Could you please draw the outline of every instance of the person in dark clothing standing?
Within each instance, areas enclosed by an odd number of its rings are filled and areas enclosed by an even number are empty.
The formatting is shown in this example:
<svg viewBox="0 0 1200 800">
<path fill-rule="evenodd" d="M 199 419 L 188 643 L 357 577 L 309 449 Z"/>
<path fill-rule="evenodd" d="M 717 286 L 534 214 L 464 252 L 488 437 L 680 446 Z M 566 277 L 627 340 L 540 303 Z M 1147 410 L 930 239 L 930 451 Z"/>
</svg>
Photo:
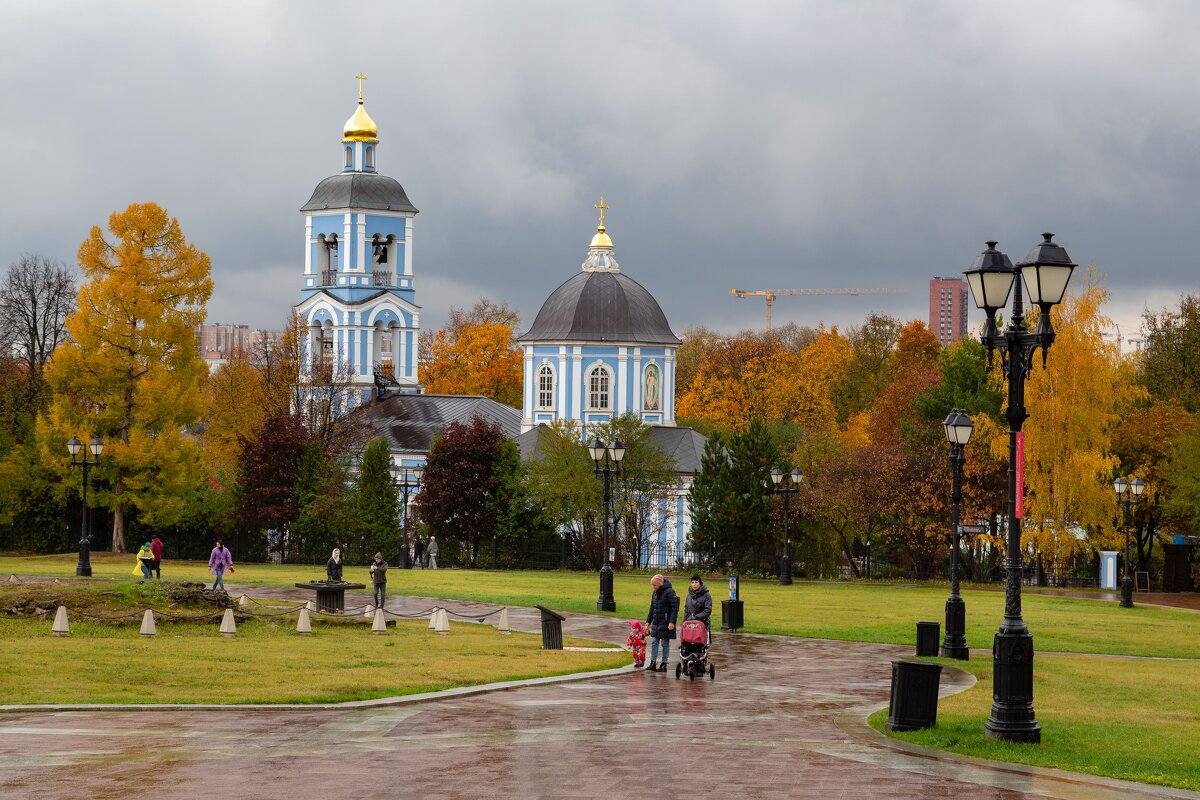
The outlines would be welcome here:
<svg viewBox="0 0 1200 800">
<path fill-rule="evenodd" d="M 327 572 L 327 581 L 334 582 L 341 582 L 343 579 L 343 562 L 341 556 L 341 550 L 338 548 L 334 548 L 326 566 Z"/>
<path fill-rule="evenodd" d="M 419 534 L 414 536 L 415 541 L 414 543 L 415 551 L 413 568 L 423 568 L 424 544 Z"/>
<path fill-rule="evenodd" d="M 373 601 L 377 608 L 383 608 L 385 604 L 386 586 L 386 574 L 388 567 L 387 563 L 383 560 L 382 553 L 377 552 L 374 557 L 374 561 L 369 568 L 371 575 L 374 588 Z"/>
<path fill-rule="evenodd" d="M 711 628 L 710 621 L 712 610 L 712 599 L 708 589 L 704 584 L 700 575 L 695 573 L 690 580 L 689 591 L 685 599 L 684 610 L 684 620 L 700 620 L 709 631 L 709 639 L 711 642 Z"/>
<path fill-rule="evenodd" d="M 164 544 L 156 534 L 150 542 L 150 546 L 153 559 L 151 567 L 157 579 L 161 581 L 161 563 L 164 552 Z"/>
<path fill-rule="evenodd" d="M 651 577 L 652 595 L 646 621 L 650 626 L 651 643 L 650 654 L 651 659 L 648 669 L 663 672 L 667 671 L 670 651 L 670 640 L 676 638 L 675 628 L 679 610 L 679 600 L 669 580 L 659 573 Z"/>
</svg>

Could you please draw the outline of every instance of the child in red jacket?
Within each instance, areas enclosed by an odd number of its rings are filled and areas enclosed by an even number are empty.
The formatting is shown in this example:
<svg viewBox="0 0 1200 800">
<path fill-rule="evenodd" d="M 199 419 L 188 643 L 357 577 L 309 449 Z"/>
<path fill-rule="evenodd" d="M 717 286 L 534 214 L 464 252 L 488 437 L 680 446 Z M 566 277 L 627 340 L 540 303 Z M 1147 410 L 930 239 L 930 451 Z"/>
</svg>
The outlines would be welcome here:
<svg viewBox="0 0 1200 800">
<path fill-rule="evenodd" d="M 640 668 L 644 666 L 646 653 L 646 645 L 647 631 L 643 623 L 637 620 L 630 620 L 631 631 L 627 639 L 627 647 L 629 647 L 635 660 L 634 666 Z"/>
</svg>

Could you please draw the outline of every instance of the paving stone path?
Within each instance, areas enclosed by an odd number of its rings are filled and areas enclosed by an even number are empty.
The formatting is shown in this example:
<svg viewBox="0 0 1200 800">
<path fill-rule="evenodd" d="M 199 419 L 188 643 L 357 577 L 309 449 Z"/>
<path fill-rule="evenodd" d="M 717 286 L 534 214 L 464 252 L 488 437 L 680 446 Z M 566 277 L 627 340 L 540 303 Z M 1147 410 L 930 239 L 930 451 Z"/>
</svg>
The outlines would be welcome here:
<svg viewBox="0 0 1200 800">
<path fill-rule="evenodd" d="M 717 634 L 712 648 L 717 680 L 676 680 L 673 674 L 635 672 L 599 679 L 519 688 L 471 696 L 354 709 L 83 711 L 0 714 L 0 798 L 246 798 L 293 800 L 308 798 L 486 798 L 493 800 L 628 798 L 914 798 L 1114 800 L 1118 798 L 1200 798 L 1199 794 L 1058 772 L 949 757 L 896 744 L 866 727 L 864 717 L 887 702 L 891 659 L 909 656 L 909 649 L 886 645 Z M 566 634 L 623 642 L 625 621 L 568 614 Z M 388 608 L 407 613 L 438 603 L 463 613 L 483 613 L 494 606 L 411 598 L 390 598 Z M 515 630 L 540 630 L 534 610 L 512 609 L 509 622 Z M 971 679 L 955 672 L 943 677 L 943 693 L 963 689 Z"/>
</svg>

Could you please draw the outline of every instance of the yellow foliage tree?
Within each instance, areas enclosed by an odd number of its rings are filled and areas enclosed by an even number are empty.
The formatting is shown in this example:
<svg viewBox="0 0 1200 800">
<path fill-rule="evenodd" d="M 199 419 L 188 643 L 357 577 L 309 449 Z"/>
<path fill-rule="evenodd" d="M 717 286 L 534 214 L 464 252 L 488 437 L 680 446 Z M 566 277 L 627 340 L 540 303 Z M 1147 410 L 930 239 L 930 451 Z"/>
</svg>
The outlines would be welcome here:
<svg viewBox="0 0 1200 800">
<path fill-rule="evenodd" d="M 1087 545 L 1076 534 L 1085 531 L 1094 547 L 1114 542 L 1114 501 L 1110 481 L 1119 461 L 1113 451 L 1112 438 L 1122 408 L 1128 408 L 1140 390 L 1130 364 L 1122 363 L 1116 345 L 1104 342 L 1101 333 L 1112 325 L 1100 310 L 1110 296 L 1101 273 L 1092 265 L 1074 280 L 1075 287 L 1052 312 L 1056 339 L 1049 353 L 1048 369 L 1037 363 L 1027 379 L 1025 401 L 1030 416 L 1025 423 L 1025 478 L 1024 527 L 1044 555 L 1063 560 L 1071 551 Z M 992 438 L 993 456 L 1007 459 L 1007 436 Z M 1036 326 L 1036 315 L 1029 325 Z"/>
<path fill-rule="evenodd" d="M 186 241 L 177 220 L 153 203 L 134 204 L 108 218 L 109 239 L 99 226 L 93 228 L 77 254 L 85 281 L 78 294 L 78 309 L 65 324 L 71 339 L 55 349 L 46 376 L 55 393 L 53 405 L 41 424 L 43 458 L 49 463 L 63 462 L 58 450 L 71 434 L 87 441 L 93 434 L 104 437 L 106 445 L 100 470 L 111 490 L 99 493 L 98 501 L 111 506 L 114 514 L 112 548 L 123 553 L 126 510 L 134 506 L 144 522 L 169 523 L 183 511 L 185 493 L 200 480 L 197 447 L 183 432 L 200 414 L 200 388 L 207 370 L 198 354 L 194 328 L 205 319 L 205 305 L 212 292 L 209 257 Z"/>
<path fill-rule="evenodd" d="M 515 341 L 516 316 L 504 307 L 497 307 L 482 299 L 469 315 L 452 309 L 451 323 L 436 332 L 429 344 L 429 359 L 422 369 L 426 391 L 432 394 L 460 394 L 481 395 L 511 406 L 520 408 L 522 401 L 523 356 Z"/>
<path fill-rule="evenodd" d="M 268 405 L 265 383 L 262 375 L 250 361 L 248 354 L 236 348 L 225 362 L 206 381 L 202 391 L 202 416 L 205 423 L 203 433 L 200 439 L 202 461 L 210 479 L 221 486 L 230 486 L 235 479 L 238 460 L 244 442 L 252 439 L 263 423 Z"/>
</svg>

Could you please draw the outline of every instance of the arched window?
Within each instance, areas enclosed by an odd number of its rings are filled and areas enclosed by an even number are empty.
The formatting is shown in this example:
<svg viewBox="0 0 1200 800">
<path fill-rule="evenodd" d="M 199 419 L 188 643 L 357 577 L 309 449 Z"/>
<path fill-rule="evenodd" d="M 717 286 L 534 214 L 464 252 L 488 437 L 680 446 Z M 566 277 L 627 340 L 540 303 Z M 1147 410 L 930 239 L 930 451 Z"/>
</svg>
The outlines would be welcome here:
<svg viewBox="0 0 1200 800">
<path fill-rule="evenodd" d="M 374 147 L 365 147 L 365 167 L 370 168 L 374 168 L 375 165 L 374 160 Z"/>
<path fill-rule="evenodd" d="M 537 387 L 538 387 L 537 406 L 538 410 L 553 410 L 554 406 L 555 375 L 552 367 L 548 364 L 543 363 L 539 369 Z"/>
<path fill-rule="evenodd" d="M 611 408 L 610 395 L 611 378 L 608 369 L 602 365 L 596 365 L 589 373 L 589 410 L 607 411 Z"/>
<path fill-rule="evenodd" d="M 349 146 L 345 148 L 345 167 L 353 167 L 354 163 L 353 158 L 353 148 Z"/>
</svg>

